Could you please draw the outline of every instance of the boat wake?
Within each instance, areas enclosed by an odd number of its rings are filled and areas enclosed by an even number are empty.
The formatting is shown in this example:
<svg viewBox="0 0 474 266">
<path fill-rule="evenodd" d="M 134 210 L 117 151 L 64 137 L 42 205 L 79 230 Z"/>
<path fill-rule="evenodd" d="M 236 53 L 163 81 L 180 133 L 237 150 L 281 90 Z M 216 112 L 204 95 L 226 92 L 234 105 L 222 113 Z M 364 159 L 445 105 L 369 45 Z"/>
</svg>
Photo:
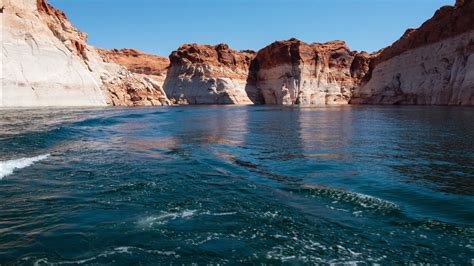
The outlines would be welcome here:
<svg viewBox="0 0 474 266">
<path fill-rule="evenodd" d="M 400 211 L 400 207 L 396 204 L 392 202 L 371 196 L 360 193 L 352 192 L 328 187 L 322 186 L 307 185 L 299 186 L 299 191 L 308 193 L 315 197 L 322 197 L 331 199 L 333 204 L 350 204 L 363 209 L 375 211 L 379 211 L 385 213 L 396 211 Z"/>
<path fill-rule="evenodd" d="M 0 161 L 0 180 L 7 176 L 13 174 L 14 170 L 22 169 L 28 167 L 32 165 L 36 162 L 47 159 L 50 155 L 51 154 L 43 154 L 45 155 L 40 155 L 35 157 L 16 159 L 17 160 Z"/>
<path fill-rule="evenodd" d="M 171 213 L 167 212 L 163 212 L 160 214 L 161 215 L 148 217 L 144 219 L 139 221 L 139 223 L 138 223 L 140 227 L 151 227 L 156 224 L 160 225 L 168 223 L 170 221 L 178 219 L 189 219 L 196 214 L 197 210 L 183 210 L 185 211 L 177 212 L 173 212 Z"/>
</svg>

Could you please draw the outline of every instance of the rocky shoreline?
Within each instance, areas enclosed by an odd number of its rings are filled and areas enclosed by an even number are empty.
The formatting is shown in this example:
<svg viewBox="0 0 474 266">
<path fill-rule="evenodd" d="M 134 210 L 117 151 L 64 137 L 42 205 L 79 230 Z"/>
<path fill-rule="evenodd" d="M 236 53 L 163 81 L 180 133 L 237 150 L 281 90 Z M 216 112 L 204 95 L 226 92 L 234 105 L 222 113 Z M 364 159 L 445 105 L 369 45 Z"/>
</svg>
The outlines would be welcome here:
<svg viewBox="0 0 474 266">
<path fill-rule="evenodd" d="M 385 104 L 450 105 L 474 105 L 474 15 L 474 0 L 458 0 L 455 5 L 442 7 L 427 21 L 417 29 L 409 29 L 400 39 L 390 46 L 372 54 L 352 50 L 342 41 L 309 44 L 296 39 L 277 41 L 258 51 L 235 51 L 225 44 L 214 45 L 186 44 L 181 46 L 167 58 L 155 55 L 149 55 L 134 49 L 108 50 L 95 48 L 87 44 L 87 34 L 78 31 L 69 21 L 64 14 L 43 0 L 31 0 L 25 1 L 5 0 L 2 12 L 2 75 L 1 106 L 154 106 L 178 104 L 257 104 L 304 105 Z"/>
</svg>

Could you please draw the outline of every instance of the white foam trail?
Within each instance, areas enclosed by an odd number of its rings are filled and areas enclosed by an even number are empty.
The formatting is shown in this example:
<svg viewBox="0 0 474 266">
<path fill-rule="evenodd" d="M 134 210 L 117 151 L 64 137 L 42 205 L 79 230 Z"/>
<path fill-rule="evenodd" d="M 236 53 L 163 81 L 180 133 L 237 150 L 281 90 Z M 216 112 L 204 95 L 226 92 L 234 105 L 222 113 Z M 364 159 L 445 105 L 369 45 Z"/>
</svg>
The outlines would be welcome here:
<svg viewBox="0 0 474 266">
<path fill-rule="evenodd" d="M 144 219 L 139 221 L 138 224 L 142 227 L 150 227 L 154 225 L 155 224 L 161 224 L 159 225 L 165 224 L 169 221 L 175 220 L 178 219 L 189 219 L 197 213 L 197 210 L 185 210 L 181 212 L 174 212 L 172 213 L 164 212 L 163 211 L 161 215 L 148 217 Z"/>
<path fill-rule="evenodd" d="M 4 177 L 12 174 L 15 170 L 24 168 L 28 167 L 32 165 L 36 162 L 47 159 L 50 155 L 51 154 L 43 154 L 45 155 L 40 155 L 35 157 L 27 158 L 23 158 L 15 160 L 1 161 L 0 162 L 0 180 L 4 178 Z"/>
<path fill-rule="evenodd" d="M 337 203 L 342 202 L 351 203 L 367 209 L 377 210 L 382 211 L 399 210 L 400 208 L 398 205 L 392 202 L 375 197 L 360 193 L 346 191 L 322 186 L 306 185 L 301 186 L 315 193 L 316 196 L 324 196 L 335 200 L 333 203 Z M 341 209 L 335 209 L 338 210 L 343 210 Z"/>
</svg>

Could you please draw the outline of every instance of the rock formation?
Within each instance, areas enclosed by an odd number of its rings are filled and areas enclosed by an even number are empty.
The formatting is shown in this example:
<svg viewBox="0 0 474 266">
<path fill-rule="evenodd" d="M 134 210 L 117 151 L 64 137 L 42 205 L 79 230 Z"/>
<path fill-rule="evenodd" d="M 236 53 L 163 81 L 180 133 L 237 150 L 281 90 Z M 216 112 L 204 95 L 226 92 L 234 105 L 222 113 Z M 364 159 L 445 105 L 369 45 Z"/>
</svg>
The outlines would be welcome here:
<svg viewBox="0 0 474 266">
<path fill-rule="evenodd" d="M 474 0 L 458 0 L 455 6 L 446 6 L 439 9 L 432 18 L 424 23 L 420 28 L 407 30 L 403 37 L 390 46 L 384 49 L 371 62 L 371 70 L 364 83 L 356 91 L 351 103 L 380 104 L 409 104 L 432 105 L 474 105 Z"/>
<path fill-rule="evenodd" d="M 419 28 L 407 30 L 400 40 L 374 54 L 352 51 L 341 41 L 308 44 L 296 39 L 275 42 L 256 53 L 252 51 L 235 51 L 224 44 L 214 45 L 185 44 L 167 58 L 151 55 L 132 49 L 113 50 L 97 49 L 86 43 L 86 34 L 77 30 L 61 11 L 55 9 L 43 0 L 5 0 L 1 9 L 2 20 L 2 88 L 0 92 L 0 106 L 91 106 L 114 105 L 131 106 L 177 104 L 278 104 L 282 105 L 383 104 L 466 105 L 474 105 L 474 0 L 457 0 L 455 6 L 446 6 L 439 9 L 434 16 Z"/>
<path fill-rule="evenodd" d="M 0 106 L 91 106 L 118 105 L 160 105 L 169 103 L 162 91 L 158 90 L 159 86 L 150 81 L 133 74 L 117 64 L 105 62 L 103 57 L 95 49 L 86 43 L 86 34 L 79 31 L 72 25 L 61 11 L 55 9 L 43 0 L 4 0 L 2 14 L 2 87 L 0 97 Z"/>
<path fill-rule="evenodd" d="M 134 81 L 125 80 L 125 87 L 119 83 L 112 87 L 110 93 L 115 101 L 116 105 L 127 105 L 128 98 L 132 101 L 133 105 L 139 106 L 144 105 L 169 105 L 170 101 L 167 98 L 162 86 L 164 82 L 169 61 L 167 58 L 154 55 L 149 55 L 137 50 L 131 49 L 114 50 L 96 49 L 101 56 L 104 62 L 113 63 L 123 66 L 129 71 L 133 73 L 133 77 Z"/>
<path fill-rule="evenodd" d="M 170 63 L 169 58 L 156 55 L 145 54 L 144 52 L 133 49 L 116 49 L 110 50 L 102 49 L 98 49 L 99 53 L 107 58 L 112 61 L 125 67 L 130 71 L 140 76 L 150 78 L 154 80 L 161 86 L 162 86 L 166 77 L 168 67 Z"/>
<path fill-rule="evenodd" d="M 257 78 L 257 85 L 263 95 L 266 104 L 277 104 L 290 105 L 294 104 L 307 105 L 342 104 L 347 104 L 351 97 L 352 91 L 357 85 L 359 80 L 363 78 L 368 70 L 369 54 L 352 52 L 343 41 L 307 44 L 296 39 L 291 39 L 286 41 L 278 41 L 260 50 L 256 57 L 256 63 L 258 67 Z"/>
<path fill-rule="evenodd" d="M 192 44 L 188 44 L 182 46 L 170 55 L 171 62 L 164 85 L 164 89 L 168 97 L 173 103 L 182 104 L 249 104 L 258 103 L 261 99 L 258 94 L 252 74 L 250 70 L 252 61 L 255 55 L 253 51 L 244 51 L 240 52 L 230 49 L 226 44 L 220 44 L 215 46 Z"/>
</svg>

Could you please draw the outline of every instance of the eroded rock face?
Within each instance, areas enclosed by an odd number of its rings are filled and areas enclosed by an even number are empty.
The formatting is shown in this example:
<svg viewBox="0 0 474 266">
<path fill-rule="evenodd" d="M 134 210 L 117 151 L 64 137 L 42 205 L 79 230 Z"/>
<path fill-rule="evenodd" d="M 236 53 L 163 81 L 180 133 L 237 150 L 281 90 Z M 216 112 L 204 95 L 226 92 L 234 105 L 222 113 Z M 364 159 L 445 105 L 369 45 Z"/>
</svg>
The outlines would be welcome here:
<svg viewBox="0 0 474 266">
<path fill-rule="evenodd" d="M 278 41 L 260 50 L 255 58 L 258 66 L 257 79 L 258 87 L 262 92 L 266 104 L 293 105 L 291 104 L 310 105 L 339 104 L 347 104 L 351 97 L 352 91 L 363 78 L 368 70 L 370 56 L 366 53 L 359 53 L 351 51 L 344 42 L 340 41 L 321 43 L 307 44 L 296 39 L 291 39 L 286 41 Z"/>
<path fill-rule="evenodd" d="M 133 74 L 123 72 L 128 78 L 124 79 L 122 83 L 112 82 L 108 89 L 114 105 L 130 105 L 130 100 L 134 106 L 149 105 L 169 105 L 170 103 L 165 94 L 163 87 L 169 62 L 168 58 L 155 55 L 150 55 L 134 49 L 109 50 L 103 49 L 97 49 L 98 53 L 102 56 L 104 62 L 112 62 L 123 66 Z"/>
<path fill-rule="evenodd" d="M 43 0 L 4 0 L 2 18 L 2 64 L 2 70 L 3 74 L 0 106 L 102 106 L 110 104 L 119 105 L 159 105 L 168 103 L 161 92 L 155 92 L 156 88 L 153 83 L 131 73 L 121 66 L 115 63 L 105 62 L 103 57 L 92 47 L 86 43 L 87 35 L 79 31 L 72 25 L 61 11 L 55 9 Z"/>
<path fill-rule="evenodd" d="M 371 63 L 370 75 L 366 80 L 356 91 L 351 103 L 380 104 L 409 104 L 432 105 L 474 105 L 474 1 L 470 0 L 456 1 L 456 6 L 446 6 L 439 9 L 432 18 L 423 24 L 419 29 L 408 29 L 402 38 L 390 46 L 382 50 Z"/>
<path fill-rule="evenodd" d="M 374 54 L 352 51 L 341 41 L 308 44 L 295 39 L 275 42 L 256 53 L 252 51 L 234 51 L 224 44 L 214 46 L 194 44 L 183 45 L 168 58 L 147 54 L 133 49 L 111 50 L 97 49 L 87 44 L 87 35 L 77 30 L 60 10 L 55 9 L 43 0 L 4 0 L 1 10 L 2 20 L 2 89 L 0 93 L 0 106 L 88 106 L 119 105 L 126 106 L 180 104 L 279 104 L 285 105 L 362 104 L 407 104 L 474 105 L 474 15 L 474 0 L 457 0 L 455 6 L 441 7 L 433 17 L 417 29 L 408 29 L 402 38 L 390 46 Z"/>
<path fill-rule="evenodd" d="M 102 49 L 98 49 L 99 53 L 105 56 L 110 60 L 125 67 L 130 71 L 141 76 L 150 78 L 162 85 L 166 77 L 167 72 L 170 62 L 168 58 L 156 55 L 145 54 L 144 52 L 138 50 L 132 49 L 116 49 L 110 50 Z"/>
<path fill-rule="evenodd" d="M 169 58 L 171 62 L 164 85 L 164 89 L 168 97 L 173 103 L 182 104 L 249 104 L 258 103 L 261 99 L 256 88 L 254 79 L 250 70 L 252 61 L 255 55 L 253 51 L 244 51 L 240 52 L 230 49 L 226 44 L 220 44 L 215 46 L 194 44 L 187 44 L 182 46 L 171 54 Z"/>
</svg>

